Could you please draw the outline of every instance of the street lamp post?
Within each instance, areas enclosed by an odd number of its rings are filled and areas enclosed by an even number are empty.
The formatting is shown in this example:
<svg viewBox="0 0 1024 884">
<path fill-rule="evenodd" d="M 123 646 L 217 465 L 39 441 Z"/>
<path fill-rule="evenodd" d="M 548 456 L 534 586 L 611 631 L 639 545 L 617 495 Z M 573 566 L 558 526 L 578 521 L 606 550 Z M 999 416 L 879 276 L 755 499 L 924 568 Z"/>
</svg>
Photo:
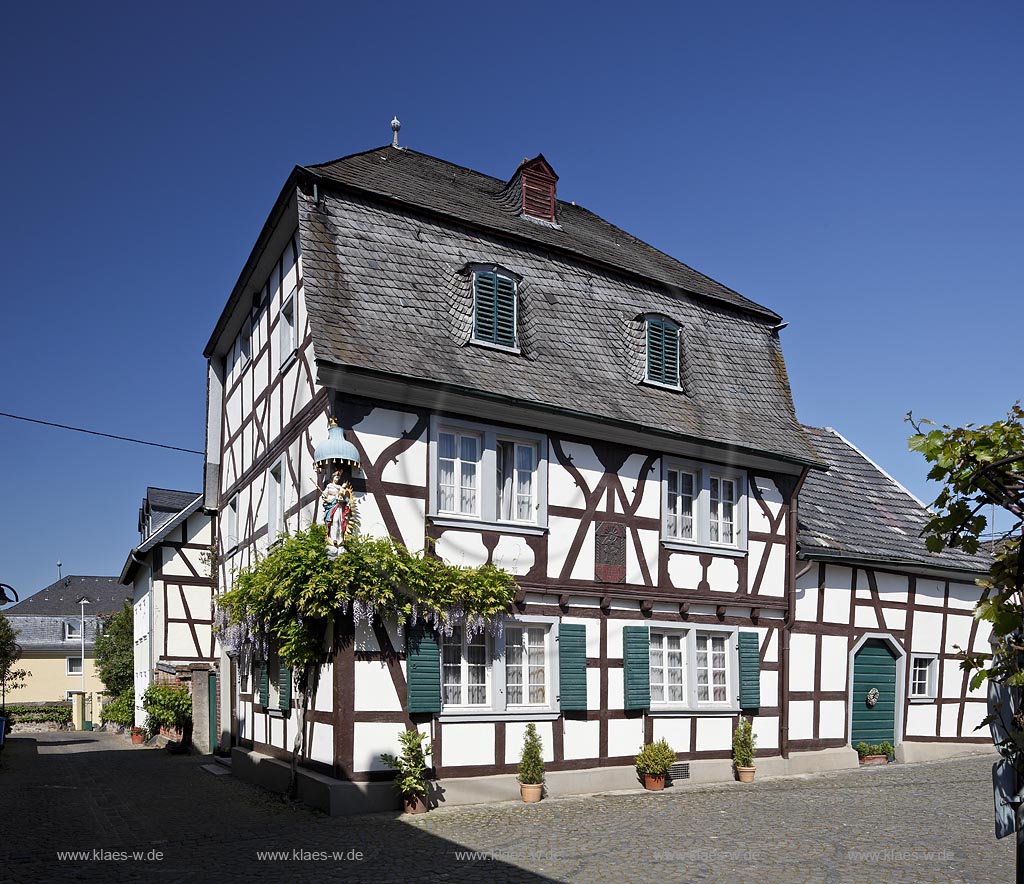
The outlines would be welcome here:
<svg viewBox="0 0 1024 884">
<path fill-rule="evenodd" d="M 92 603 L 85 595 L 78 600 L 81 608 L 81 624 L 80 628 L 81 650 L 81 672 L 83 699 L 84 704 L 85 686 L 85 633 L 84 610 L 86 604 Z"/>
</svg>

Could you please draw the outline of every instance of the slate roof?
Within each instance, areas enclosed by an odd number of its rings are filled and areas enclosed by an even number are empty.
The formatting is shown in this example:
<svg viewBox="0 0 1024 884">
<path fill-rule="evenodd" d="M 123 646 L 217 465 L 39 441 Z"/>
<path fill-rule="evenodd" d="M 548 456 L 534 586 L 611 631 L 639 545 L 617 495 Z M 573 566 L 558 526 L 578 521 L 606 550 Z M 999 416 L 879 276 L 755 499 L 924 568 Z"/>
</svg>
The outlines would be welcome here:
<svg viewBox="0 0 1024 884">
<path fill-rule="evenodd" d="M 172 492 L 189 498 L 184 507 L 172 515 L 157 528 L 138 546 L 129 553 L 122 570 L 121 575 L 117 579 L 120 584 L 125 585 L 130 584 L 134 578 L 134 574 L 139 564 L 137 559 L 145 555 L 166 538 L 174 529 L 178 527 L 201 508 L 204 498 L 203 494 L 196 492 Z"/>
<path fill-rule="evenodd" d="M 149 487 L 145 493 L 151 509 L 158 509 L 176 513 L 183 509 L 194 501 L 199 492 L 173 490 Z"/>
<path fill-rule="evenodd" d="M 127 596 L 124 587 L 119 584 L 116 577 L 94 576 L 66 576 L 13 605 L 3 609 L 4 615 L 29 616 L 78 616 L 80 612 L 79 599 L 84 596 L 90 599 L 91 604 L 86 607 L 86 615 L 97 615 L 112 614 L 120 611 Z"/>
<path fill-rule="evenodd" d="M 16 640 L 25 652 L 60 652 L 68 655 L 79 656 L 82 644 L 81 637 L 65 638 L 64 622 L 70 622 L 78 625 L 80 621 L 78 608 L 74 615 L 56 616 L 28 616 L 12 615 L 8 617 L 13 629 L 17 631 Z M 87 653 L 93 649 L 97 630 L 97 618 L 87 614 L 85 618 L 85 649 Z"/>
<path fill-rule="evenodd" d="M 986 571 L 990 565 L 989 555 L 982 553 L 972 556 L 956 550 L 947 550 L 939 554 L 928 552 L 921 533 L 930 516 L 926 506 L 832 428 L 805 427 L 805 431 L 829 468 L 828 473 L 810 472 L 799 495 L 798 516 L 798 546 L 803 558 L 832 557 L 865 563 L 883 563 L 947 570 Z"/>
<path fill-rule="evenodd" d="M 775 455 L 800 463 L 818 463 L 796 419 L 773 313 L 625 233 L 581 207 L 558 202 L 558 227 L 518 217 L 508 206 L 506 182 L 415 152 L 387 147 L 313 167 L 327 191 L 332 181 L 344 189 L 344 199 L 332 192 L 319 206 L 301 189 L 298 198 L 305 296 L 317 362 L 384 372 L 647 429 Z M 522 277 L 519 293 L 520 354 L 466 345 L 471 333 L 472 303 L 468 269 L 474 263 L 501 265 Z M 661 312 L 683 325 L 683 394 L 638 383 L 645 360 L 642 315 Z"/>
</svg>

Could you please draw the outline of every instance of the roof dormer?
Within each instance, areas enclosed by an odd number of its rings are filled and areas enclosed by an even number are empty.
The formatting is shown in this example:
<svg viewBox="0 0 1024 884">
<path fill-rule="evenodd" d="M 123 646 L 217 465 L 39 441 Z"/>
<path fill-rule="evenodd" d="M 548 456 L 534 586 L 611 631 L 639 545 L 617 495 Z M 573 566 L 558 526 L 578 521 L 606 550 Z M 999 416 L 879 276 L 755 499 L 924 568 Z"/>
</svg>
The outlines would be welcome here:
<svg viewBox="0 0 1024 884">
<path fill-rule="evenodd" d="M 510 181 L 508 189 L 517 200 L 521 216 L 556 224 L 556 184 L 558 177 L 541 153 L 534 158 L 523 160 Z"/>
</svg>

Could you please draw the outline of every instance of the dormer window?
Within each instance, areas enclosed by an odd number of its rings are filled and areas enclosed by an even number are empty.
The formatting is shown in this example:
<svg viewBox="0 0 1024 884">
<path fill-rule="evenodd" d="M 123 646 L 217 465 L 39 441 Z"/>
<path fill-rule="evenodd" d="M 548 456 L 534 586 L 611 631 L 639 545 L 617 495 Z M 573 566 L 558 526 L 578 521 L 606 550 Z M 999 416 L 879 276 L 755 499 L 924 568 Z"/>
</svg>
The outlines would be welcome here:
<svg viewBox="0 0 1024 884">
<path fill-rule="evenodd" d="M 517 314 L 516 281 L 513 277 L 491 269 L 479 269 L 473 272 L 474 318 L 473 342 L 513 349 L 517 348 Z"/>
<path fill-rule="evenodd" d="M 676 388 L 680 387 L 679 354 L 679 326 L 672 321 L 663 317 L 649 316 L 646 321 L 647 363 L 646 380 L 652 383 Z"/>
</svg>

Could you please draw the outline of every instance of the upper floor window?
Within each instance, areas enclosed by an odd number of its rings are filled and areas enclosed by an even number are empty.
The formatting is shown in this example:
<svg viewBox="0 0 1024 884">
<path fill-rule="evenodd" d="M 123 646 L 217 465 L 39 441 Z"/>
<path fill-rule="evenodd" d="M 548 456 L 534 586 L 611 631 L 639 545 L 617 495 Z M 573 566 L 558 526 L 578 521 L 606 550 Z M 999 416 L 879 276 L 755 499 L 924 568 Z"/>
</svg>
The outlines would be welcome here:
<svg viewBox="0 0 1024 884">
<path fill-rule="evenodd" d="M 708 546 L 742 548 L 746 546 L 745 503 L 745 484 L 742 472 L 719 467 L 668 460 L 664 466 L 663 539 Z"/>
<path fill-rule="evenodd" d="M 279 323 L 279 366 L 283 368 L 290 360 L 297 348 L 297 331 L 295 299 L 294 289 L 285 299 L 281 308 Z"/>
<path fill-rule="evenodd" d="M 473 274 L 474 312 L 473 341 L 511 348 L 517 348 L 517 315 L 516 280 L 511 276 L 492 270 L 477 269 Z"/>
<path fill-rule="evenodd" d="M 268 517 L 268 542 L 272 545 L 285 530 L 285 487 L 283 479 L 283 463 L 279 461 L 269 470 L 267 483 Z"/>
<path fill-rule="evenodd" d="M 225 509 L 223 547 L 225 550 L 234 548 L 238 542 L 238 508 L 239 502 L 238 495 L 236 494 L 229 499 Z"/>
<path fill-rule="evenodd" d="M 649 316 L 646 321 L 647 369 L 646 378 L 649 382 L 678 388 L 680 384 L 679 359 L 679 325 L 665 318 L 656 316 Z"/>
<path fill-rule="evenodd" d="M 64 640 L 80 639 L 82 634 L 80 621 L 64 621 Z"/>
<path fill-rule="evenodd" d="M 450 516 L 493 522 L 546 525 L 546 438 L 539 434 L 481 426 L 453 419 L 438 419 L 432 430 L 433 486 L 431 490 L 431 515 Z"/>
</svg>

